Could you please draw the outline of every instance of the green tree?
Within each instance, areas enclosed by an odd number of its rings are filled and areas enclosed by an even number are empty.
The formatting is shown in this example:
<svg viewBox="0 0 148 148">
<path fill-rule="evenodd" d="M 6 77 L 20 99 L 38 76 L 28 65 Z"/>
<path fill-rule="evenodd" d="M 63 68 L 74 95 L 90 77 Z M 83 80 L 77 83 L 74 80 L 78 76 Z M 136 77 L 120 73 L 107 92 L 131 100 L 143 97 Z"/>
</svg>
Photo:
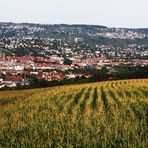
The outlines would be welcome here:
<svg viewBox="0 0 148 148">
<path fill-rule="evenodd" d="M 63 63 L 65 65 L 71 65 L 72 63 L 73 62 L 69 59 L 65 59 Z"/>
</svg>

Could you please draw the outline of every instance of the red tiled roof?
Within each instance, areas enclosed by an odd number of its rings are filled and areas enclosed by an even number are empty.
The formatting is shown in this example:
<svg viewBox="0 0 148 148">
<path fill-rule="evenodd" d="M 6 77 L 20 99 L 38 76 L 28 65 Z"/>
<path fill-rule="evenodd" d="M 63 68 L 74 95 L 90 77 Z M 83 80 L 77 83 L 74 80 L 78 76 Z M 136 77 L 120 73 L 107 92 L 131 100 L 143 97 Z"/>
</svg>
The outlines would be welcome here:
<svg viewBox="0 0 148 148">
<path fill-rule="evenodd" d="M 19 76 L 9 76 L 4 79 L 6 80 L 14 80 L 19 81 L 23 80 L 23 77 Z"/>
</svg>

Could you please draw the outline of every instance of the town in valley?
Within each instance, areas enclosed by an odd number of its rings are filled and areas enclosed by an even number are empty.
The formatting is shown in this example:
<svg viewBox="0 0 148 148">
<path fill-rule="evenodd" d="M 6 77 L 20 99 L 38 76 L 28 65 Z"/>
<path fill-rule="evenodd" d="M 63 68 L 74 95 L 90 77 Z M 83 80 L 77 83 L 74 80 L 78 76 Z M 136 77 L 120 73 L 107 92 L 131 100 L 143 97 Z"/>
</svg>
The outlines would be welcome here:
<svg viewBox="0 0 148 148">
<path fill-rule="evenodd" d="M 120 72 L 120 70 L 127 70 L 135 68 L 146 69 L 148 65 L 148 29 L 137 29 L 115 28 L 108 28 L 104 26 L 90 25 L 68 25 L 64 24 L 58 25 L 25 24 L 6 23 L 0 23 L 0 88 L 10 88 L 24 86 L 29 86 L 32 82 L 33 79 L 41 80 L 45 80 L 49 82 L 58 81 L 58 82 L 73 79 L 88 79 L 92 77 L 98 73 L 104 72 L 108 75 L 107 79 L 110 80 L 114 79 L 113 75 Z"/>
</svg>

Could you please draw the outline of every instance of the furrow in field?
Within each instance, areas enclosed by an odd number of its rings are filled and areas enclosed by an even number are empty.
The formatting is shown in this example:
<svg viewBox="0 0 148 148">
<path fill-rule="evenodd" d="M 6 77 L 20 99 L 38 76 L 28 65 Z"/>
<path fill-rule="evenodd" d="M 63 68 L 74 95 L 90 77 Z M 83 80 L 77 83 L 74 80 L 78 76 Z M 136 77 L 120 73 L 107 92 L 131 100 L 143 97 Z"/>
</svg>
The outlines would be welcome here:
<svg viewBox="0 0 148 148">
<path fill-rule="evenodd" d="M 137 103 L 139 102 L 132 102 L 130 105 L 131 108 L 134 113 L 135 117 L 139 120 L 145 120 L 145 122 L 148 114 L 148 104 L 146 104 L 141 102 Z"/>
<path fill-rule="evenodd" d="M 95 86 L 93 96 L 93 100 L 91 104 L 92 108 L 93 109 L 97 110 L 98 108 L 97 100 L 98 98 L 98 88 L 96 87 Z"/>
<path fill-rule="evenodd" d="M 142 119 L 142 114 L 144 114 L 140 112 L 144 109 L 142 107 L 139 111 L 137 107 L 135 107 L 135 103 L 136 105 L 137 103 L 139 108 L 140 106 L 144 107 L 144 105 L 139 105 L 142 104 L 146 101 L 146 98 L 142 95 L 141 97 L 141 93 L 137 90 L 137 88 L 130 87 L 127 89 L 125 85 L 123 87 L 122 85 L 119 89 L 122 87 L 122 91 L 120 90 L 121 93 L 123 90 L 123 94 L 122 99 L 124 99 L 127 107 L 128 107 L 128 109 L 130 112 L 130 114 L 133 118 Z M 145 113 L 144 116 L 146 115 Z"/>
<path fill-rule="evenodd" d="M 83 114 L 85 119 L 85 123 L 86 121 L 88 123 L 92 114 L 92 110 L 93 112 L 92 107 L 93 106 L 91 106 L 93 101 L 93 97 L 94 91 L 94 89 L 95 91 L 94 86 L 92 86 L 90 91 L 89 94 L 88 98 L 85 103 L 85 105 L 84 114 Z"/>
<path fill-rule="evenodd" d="M 79 117 L 81 116 L 80 111 L 80 104 L 83 102 L 85 94 L 87 91 L 87 89 L 88 91 L 87 86 L 82 93 L 80 97 L 78 102 L 76 103 L 78 104 L 76 104 L 72 107 L 70 116 L 72 123 L 76 123 L 80 118 Z"/>
<path fill-rule="evenodd" d="M 108 101 L 107 95 L 107 91 L 105 91 L 105 87 L 107 86 L 102 86 L 101 89 L 101 98 L 103 103 L 103 107 L 106 114 L 109 118 L 112 118 L 113 115 L 111 111 L 109 102 Z"/>
<path fill-rule="evenodd" d="M 116 95 L 114 94 L 116 94 L 115 90 L 109 89 L 109 91 L 108 92 L 111 97 L 114 101 L 118 107 L 118 109 L 123 108 L 123 104 L 118 100 L 120 99 L 117 99 Z"/>
<path fill-rule="evenodd" d="M 66 104 L 71 101 L 71 100 L 74 96 L 76 92 L 77 93 L 79 89 L 76 89 L 74 90 L 69 91 L 68 89 L 66 94 L 61 94 L 60 96 L 60 93 L 58 97 L 56 94 L 54 103 L 56 106 L 58 111 L 61 112 L 63 110 L 64 110 Z"/>
<path fill-rule="evenodd" d="M 66 103 L 65 102 L 64 107 L 62 111 L 66 116 L 68 112 L 67 110 L 72 103 L 74 98 L 80 94 L 81 93 L 81 89 L 78 89 L 73 95 L 68 98 L 68 102 L 67 100 Z"/>
<path fill-rule="evenodd" d="M 83 102 L 80 104 L 80 111 L 83 112 L 84 112 L 84 111 L 86 107 L 86 103 L 88 100 L 90 96 L 90 93 L 92 88 L 90 87 L 89 87 L 87 92 L 85 94 Z"/>
<path fill-rule="evenodd" d="M 93 123 L 94 121 L 97 122 L 104 123 L 102 122 L 106 121 L 107 117 L 106 116 L 106 112 L 104 110 L 104 105 L 102 99 L 102 93 L 101 88 L 102 90 L 102 84 L 100 85 L 96 85 L 98 86 L 94 87 L 94 90 L 92 96 L 91 108 L 92 110 L 91 119 Z M 94 100 L 95 102 L 95 107 L 94 104 Z"/>
<path fill-rule="evenodd" d="M 115 82 L 110 82 L 110 87 L 111 89 L 115 89 L 114 84 L 115 86 Z"/>
<path fill-rule="evenodd" d="M 123 113 L 127 116 L 125 117 L 130 117 L 131 116 L 130 113 L 130 109 L 129 104 L 126 99 L 124 93 L 124 91 L 123 90 L 119 88 L 119 85 L 117 88 L 117 85 L 114 85 L 114 88 L 116 88 L 112 90 L 111 88 L 109 91 L 109 93 L 114 101 L 115 101 L 118 106 L 118 109 L 123 110 L 121 111 L 123 115 Z"/>
<path fill-rule="evenodd" d="M 104 108 L 102 100 L 102 92 L 101 91 L 102 85 L 99 85 L 97 89 L 98 94 L 97 92 L 98 97 L 97 101 L 98 107 L 97 113 L 98 112 L 97 114 L 103 115 L 104 113 Z"/>
<path fill-rule="evenodd" d="M 137 89 L 140 91 L 148 100 L 148 88 L 141 87 Z"/>
<path fill-rule="evenodd" d="M 68 107 L 67 111 L 69 115 L 70 114 L 71 114 L 74 107 L 78 105 L 76 104 L 78 104 L 80 99 L 83 94 L 83 93 L 85 90 L 85 88 L 83 88 L 77 93 L 76 93 L 72 101 Z"/>
</svg>

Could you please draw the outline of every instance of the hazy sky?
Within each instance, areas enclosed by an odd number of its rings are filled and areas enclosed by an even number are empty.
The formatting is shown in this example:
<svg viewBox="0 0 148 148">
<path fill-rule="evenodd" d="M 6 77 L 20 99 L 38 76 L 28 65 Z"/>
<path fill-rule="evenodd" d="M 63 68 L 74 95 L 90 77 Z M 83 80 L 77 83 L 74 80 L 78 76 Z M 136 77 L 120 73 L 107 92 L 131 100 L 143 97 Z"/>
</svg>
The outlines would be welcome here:
<svg viewBox="0 0 148 148">
<path fill-rule="evenodd" d="M 36 23 L 53 24 L 63 23 L 74 24 L 92 24 L 105 25 L 109 27 L 147 27 L 148 29 L 148 0 L 0 0 L 0 22 L 19 22 L 17 23 L 24 22 Z"/>
</svg>

